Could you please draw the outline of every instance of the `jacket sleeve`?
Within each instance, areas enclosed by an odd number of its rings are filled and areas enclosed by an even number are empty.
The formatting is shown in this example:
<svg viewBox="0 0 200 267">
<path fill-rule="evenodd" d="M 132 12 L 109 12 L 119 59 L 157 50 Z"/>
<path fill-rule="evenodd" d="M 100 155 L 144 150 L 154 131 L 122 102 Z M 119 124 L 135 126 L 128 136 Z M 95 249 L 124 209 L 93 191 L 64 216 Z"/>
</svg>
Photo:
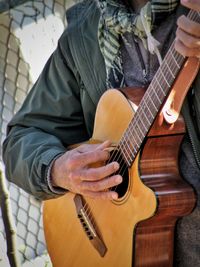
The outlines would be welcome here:
<svg viewBox="0 0 200 267">
<path fill-rule="evenodd" d="M 21 108 L 8 125 L 8 133 L 3 145 L 3 157 L 7 179 L 24 189 L 27 192 L 39 199 L 46 199 L 59 196 L 51 191 L 47 185 L 46 174 L 48 167 L 54 158 L 65 152 L 68 145 L 84 141 L 88 139 L 88 135 L 85 126 L 82 109 L 80 101 L 79 82 L 79 77 L 74 67 L 68 44 L 65 37 L 61 41 L 66 43 L 61 46 L 58 42 L 58 46 L 46 64 L 43 71 L 38 80 L 29 93 Z M 65 45 L 65 50 L 61 51 Z M 70 55 L 68 59 L 66 55 Z"/>
</svg>

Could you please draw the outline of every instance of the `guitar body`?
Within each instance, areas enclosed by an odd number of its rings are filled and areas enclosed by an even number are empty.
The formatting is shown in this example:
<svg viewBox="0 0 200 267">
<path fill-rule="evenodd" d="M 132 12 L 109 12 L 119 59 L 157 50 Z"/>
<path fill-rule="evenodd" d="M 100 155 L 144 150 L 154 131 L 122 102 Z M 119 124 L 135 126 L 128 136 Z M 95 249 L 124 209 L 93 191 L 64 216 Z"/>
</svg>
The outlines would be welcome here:
<svg viewBox="0 0 200 267">
<path fill-rule="evenodd" d="M 138 170 L 138 158 L 129 171 L 129 184 L 126 194 L 119 201 L 115 201 L 96 200 L 84 198 L 90 208 L 92 216 L 95 220 L 95 224 L 105 244 L 107 250 L 104 256 L 100 256 L 98 252 L 92 245 L 84 231 L 77 216 L 74 200 L 74 194 L 68 193 L 64 196 L 55 200 L 49 200 L 44 203 L 44 223 L 45 235 L 47 242 L 47 247 L 54 267 L 109 267 L 113 266 L 118 267 L 128 267 L 132 266 L 132 257 L 133 235 L 135 225 L 142 220 L 150 217 L 155 213 L 156 207 L 156 198 L 153 192 L 142 183 L 139 177 Z M 101 99 L 97 109 L 93 138 L 91 139 L 103 141 L 108 139 L 116 143 L 118 142 L 129 123 L 134 113 L 131 106 L 123 95 L 119 92 L 114 90 L 109 90 Z"/>
<path fill-rule="evenodd" d="M 194 192 L 180 177 L 177 164 L 179 147 L 183 137 L 184 129 L 182 122 L 178 120 L 177 126 L 171 127 L 171 133 L 168 137 L 169 126 L 160 127 L 156 122 L 147 137 L 144 148 L 137 156 L 124 178 L 127 181 L 118 201 L 96 200 L 79 196 L 69 193 L 57 199 L 45 201 L 43 214 L 45 235 L 48 250 L 54 267 L 100 267 L 163 266 L 173 266 L 173 236 L 175 223 L 178 218 L 190 212 L 194 205 Z M 101 142 L 105 140 L 110 140 L 117 144 L 125 131 L 134 115 L 134 107 L 119 90 L 108 90 L 101 98 L 97 108 L 93 136 L 91 142 Z M 136 102 L 138 102 L 138 90 Z M 160 152 L 164 148 L 164 152 Z"/>
</svg>

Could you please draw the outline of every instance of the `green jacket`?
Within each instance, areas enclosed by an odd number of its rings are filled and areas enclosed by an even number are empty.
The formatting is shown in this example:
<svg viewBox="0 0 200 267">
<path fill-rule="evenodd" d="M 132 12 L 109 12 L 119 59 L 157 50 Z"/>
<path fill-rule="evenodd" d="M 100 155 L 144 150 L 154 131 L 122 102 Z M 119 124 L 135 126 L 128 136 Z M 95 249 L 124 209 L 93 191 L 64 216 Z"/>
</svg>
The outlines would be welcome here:
<svg viewBox="0 0 200 267">
<path fill-rule="evenodd" d="M 8 179 L 36 197 L 40 199 L 46 199 L 58 196 L 57 194 L 51 192 L 47 185 L 46 178 L 47 169 L 52 160 L 60 154 L 64 153 L 69 145 L 81 142 L 90 138 L 92 134 L 96 106 L 102 94 L 106 89 L 106 77 L 104 61 L 99 49 L 97 35 L 98 23 L 100 14 L 95 1 L 89 0 L 82 3 L 77 4 L 67 11 L 68 26 L 58 42 L 57 48 L 48 61 L 36 83 L 31 90 L 22 107 L 8 125 L 8 135 L 3 145 L 3 156 L 6 168 L 6 175 Z"/>
</svg>

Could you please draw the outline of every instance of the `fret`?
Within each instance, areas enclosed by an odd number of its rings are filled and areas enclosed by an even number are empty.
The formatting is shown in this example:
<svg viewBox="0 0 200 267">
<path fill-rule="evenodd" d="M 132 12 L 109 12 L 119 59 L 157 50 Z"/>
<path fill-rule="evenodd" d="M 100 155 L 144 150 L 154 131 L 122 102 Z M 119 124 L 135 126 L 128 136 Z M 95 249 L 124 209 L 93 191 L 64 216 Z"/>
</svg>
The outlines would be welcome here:
<svg viewBox="0 0 200 267">
<path fill-rule="evenodd" d="M 180 66 L 175 58 L 175 57 L 171 50 L 169 50 L 169 52 L 171 55 L 171 57 L 178 68 L 179 69 L 182 67 Z"/>
<path fill-rule="evenodd" d="M 154 116 L 150 108 L 149 107 L 147 102 L 144 102 L 144 104 L 146 107 L 151 117 L 153 118 Z"/>
<path fill-rule="evenodd" d="M 141 112 L 140 110 L 140 117 L 137 115 L 135 115 L 135 120 L 133 126 L 134 124 L 134 128 L 136 128 L 139 121 L 141 121 L 142 117 L 143 119 L 142 114 L 145 113 L 145 117 L 148 121 L 148 126 L 151 125 L 152 122 L 154 118 L 154 115 L 153 115 L 144 109 L 141 109 L 140 107 Z M 144 105 L 140 106 L 143 107 L 143 106 Z"/>
<path fill-rule="evenodd" d="M 158 91 L 161 92 L 163 93 L 163 96 L 165 96 L 165 94 L 161 85 L 159 81 L 158 80 L 157 76 L 155 76 L 154 81 L 153 79 L 152 83 L 156 82 L 157 86 L 158 84 L 159 86 L 161 90 L 162 91 Z M 158 94 L 155 94 L 157 98 L 157 99 L 159 102 L 159 104 L 162 104 L 161 98 L 158 97 Z"/>
<path fill-rule="evenodd" d="M 153 106 L 156 112 L 158 112 L 158 109 L 154 102 L 155 101 L 157 100 L 153 99 L 152 99 L 150 94 L 148 90 L 147 92 L 148 100 L 152 102 L 151 103 Z M 154 91 L 152 91 L 158 100 L 160 104 L 160 100 L 157 95 Z"/>
<path fill-rule="evenodd" d="M 137 124 L 136 123 L 134 130 L 136 137 L 139 141 L 138 143 L 141 143 L 142 139 L 139 134 L 138 129 L 139 128 Z"/>
<path fill-rule="evenodd" d="M 140 134 L 142 134 L 138 136 L 140 137 L 140 136 L 144 137 L 144 130 L 143 132 L 140 126 L 141 126 L 141 123 L 140 124 L 139 121 L 141 122 L 141 117 L 140 119 L 139 117 L 138 126 L 136 129 L 139 129 L 138 135 L 140 131 Z"/>
<path fill-rule="evenodd" d="M 123 155 L 124 160 L 128 163 L 131 158 L 130 154 L 131 156 L 131 151 L 127 142 L 126 143 L 122 142 L 124 143 L 121 143 L 120 150 Z M 129 154 L 127 149 L 127 147 L 129 150 Z M 129 159 L 127 157 L 128 155 Z M 126 139 L 125 141 L 127 141 Z"/>
<path fill-rule="evenodd" d="M 127 160 L 126 153 L 125 152 L 127 151 L 122 150 L 122 154 L 124 159 L 128 165 L 129 167 L 130 165 L 128 158 Z M 131 162 L 131 157 L 130 160 Z"/>
<path fill-rule="evenodd" d="M 127 138 L 125 141 L 128 148 L 130 155 L 132 151 L 130 145 L 131 145 L 130 142 L 128 142 Z M 136 151 L 135 147 L 132 148 Z"/>
<path fill-rule="evenodd" d="M 145 126 L 144 121 L 145 120 L 141 119 L 141 122 L 146 133 L 148 130 L 148 129 L 146 125 Z M 143 118 L 145 118 L 150 126 L 150 123 L 143 110 L 142 109 L 143 114 Z"/>
<path fill-rule="evenodd" d="M 144 137 L 148 131 L 148 129 L 143 127 L 141 126 L 143 126 L 142 122 L 142 118 L 139 118 L 138 124 L 141 125 L 137 128 L 140 130 L 141 135 L 140 135 L 143 139 Z"/>
<path fill-rule="evenodd" d="M 132 146 L 132 148 L 135 150 L 136 154 L 138 150 L 136 149 L 134 144 L 137 144 L 136 140 L 135 139 L 134 135 L 131 135 L 131 137 L 133 137 L 134 138 L 134 141 L 132 143 L 130 142 Z M 123 136 L 123 140 L 122 141 L 125 140 L 127 142 L 127 139 L 130 139 L 130 136 L 127 136 L 127 138 L 126 138 L 126 135 Z M 128 131 L 127 131 L 128 132 Z M 126 134 L 127 134 L 127 133 Z M 131 152 L 131 151 L 130 152 Z"/>
<path fill-rule="evenodd" d="M 160 73 L 161 73 L 168 87 L 170 88 L 170 85 L 167 80 L 165 76 L 162 71 L 162 69 L 160 69 Z"/>
<path fill-rule="evenodd" d="M 129 147 L 129 152 L 128 156 L 130 157 L 126 160 L 127 164 L 131 165 L 130 164 L 132 160 L 132 156 L 135 155 L 136 155 L 137 151 L 135 148 L 136 147 L 133 147 L 135 151 L 133 153 L 133 149 L 132 151 L 131 147 Z M 128 151 L 126 151 L 127 152 L 128 154 Z"/>
<path fill-rule="evenodd" d="M 127 130 L 127 138 L 128 138 L 132 141 L 135 146 L 136 150 L 138 149 L 141 141 L 141 139 L 139 139 L 137 134 L 136 131 L 136 126 L 135 124 L 131 124 L 129 128 Z"/>
<path fill-rule="evenodd" d="M 141 109 L 140 107 L 142 114 L 145 114 L 145 116 L 147 119 L 149 123 L 151 123 L 153 118 L 154 118 L 155 114 L 157 114 L 158 108 L 154 105 L 156 104 L 157 106 L 160 105 L 160 102 L 158 102 L 158 98 L 155 99 L 153 96 L 157 96 L 156 95 L 153 91 L 152 94 L 152 98 L 150 98 L 150 96 L 147 92 L 146 98 L 145 96 L 141 104 Z M 151 103 L 154 102 L 153 104 Z M 142 116 L 141 114 L 140 116 Z"/>
<path fill-rule="evenodd" d="M 130 145 L 132 145 L 132 149 L 133 149 L 136 154 L 138 150 L 136 148 L 134 144 L 136 143 L 132 144 Z M 130 148 L 130 153 L 132 151 Z M 137 143 L 136 144 L 137 146 Z"/>
<path fill-rule="evenodd" d="M 149 131 L 148 130 L 148 128 L 146 128 L 146 127 L 151 125 L 151 123 L 148 118 L 144 112 L 145 111 L 142 111 L 143 115 L 143 118 L 147 120 L 146 121 L 145 130 Z M 142 119 L 142 121 L 143 121 L 143 120 Z"/>
<path fill-rule="evenodd" d="M 130 128 L 128 129 L 129 135 L 126 137 L 130 139 L 131 142 L 132 140 L 132 144 L 133 143 L 136 150 L 138 152 L 139 147 L 140 147 L 141 142 L 141 138 L 138 143 L 138 135 L 136 133 L 136 129 L 134 128 L 130 129 Z"/>
<path fill-rule="evenodd" d="M 121 144 L 120 142 L 119 149 L 121 152 L 121 156 L 122 154 L 123 158 L 129 167 L 130 165 L 131 167 L 132 157 L 135 157 L 136 153 L 137 155 L 138 150 L 136 150 L 136 148 L 134 153 L 132 149 L 131 151 L 131 149 L 128 145 L 129 150 L 129 154 L 128 151 L 124 149 L 124 143 L 122 142 Z"/>
<path fill-rule="evenodd" d="M 148 90 L 146 95 L 147 97 L 147 103 L 150 108 L 151 109 L 153 114 L 156 114 L 158 111 L 158 107 L 160 104 L 160 97 L 158 95 L 159 91 L 158 93 L 156 89 L 157 89 L 156 87 L 155 89 L 150 91 Z"/>
<path fill-rule="evenodd" d="M 157 113 L 159 109 L 157 108 L 159 107 L 161 103 L 161 99 L 159 98 L 157 93 L 156 90 L 153 90 L 149 91 L 149 89 L 146 93 L 148 98 L 146 101 L 147 101 L 149 106 L 151 106 L 152 109 L 154 109 L 154 114 L 158 114 Z M 151 119 L 150 122 L 149 120 L 148 120 L 150 124 Z"/>
<path fill-rule="evenodd" d="M 167 69 L 168 67 L 169 72 L 171 75 L 173 79 L 175 79 L 175 75 L 173 74 L 171 69 L 167 63 L 166 62 Z"/>
<path fill-rule="evenodd" d="M 132 148 L 131 145 L 127 146 L 129 147 L 129 151 L 130 155 L 129 153 L 130 156 L 133 150 L 132 150 L 133 148 L 136 153 L 137 151 L 134 146 Z M 130 159 L 131 161 L 131 156 Z"/>
</svg>

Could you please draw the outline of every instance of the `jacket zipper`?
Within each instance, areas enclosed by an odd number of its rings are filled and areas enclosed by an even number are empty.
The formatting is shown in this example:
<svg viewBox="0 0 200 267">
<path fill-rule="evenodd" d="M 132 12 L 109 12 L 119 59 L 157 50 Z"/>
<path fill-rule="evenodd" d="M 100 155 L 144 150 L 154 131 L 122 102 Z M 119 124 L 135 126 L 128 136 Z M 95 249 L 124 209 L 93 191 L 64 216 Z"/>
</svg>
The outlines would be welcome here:
<svg viewBox="0 0 200 267">
<path fill-rule="evenodd" d="M 200 162 L 197 151 L 196 152 L 196 147 L 193 141 L 191 133 L 191 129 L 189 124 L 190 124 L 188 120 L 185 118 L 185 120 L 188 130 L 188 134 L 190 142 L 192 146 L 193 152 L 197 163 L 200 169 Z"/>
<path fill-rule="evenodd" d="M 148 82 L 147 77 L 147 71 L 144 61 L 141 51 L 141 50 L 139 46 L 138 41 L 135 37 L 134 39 L 135 41 L 135 46 L 139 57 L 142 69 L 143 77 L 145 84 L 149 83 Z"/>
<path fill-rule="evenodd" d="M 193 139 L 192 132 L 194 129 L 192 125 L 191 125 L 192 123 L 190 118 L 188 117 L 187 112 L 189 112 L 189 104 L 187 103 L 188 99 L 186 99 L 186 103 L 184 103 L 182 108 L 184 117 L 185 123 L 187 127 L 187 131 L 190 142 L 193 150 L 194 156 L 196 160 L 198 166 L 200 169 L 200 161 L 196 147 L 196 145 L 195 140 L 194 142 L 195 136 Z M 187 111 L 185 106 L 185 105 L 187 105 Z"/>
</svg>

